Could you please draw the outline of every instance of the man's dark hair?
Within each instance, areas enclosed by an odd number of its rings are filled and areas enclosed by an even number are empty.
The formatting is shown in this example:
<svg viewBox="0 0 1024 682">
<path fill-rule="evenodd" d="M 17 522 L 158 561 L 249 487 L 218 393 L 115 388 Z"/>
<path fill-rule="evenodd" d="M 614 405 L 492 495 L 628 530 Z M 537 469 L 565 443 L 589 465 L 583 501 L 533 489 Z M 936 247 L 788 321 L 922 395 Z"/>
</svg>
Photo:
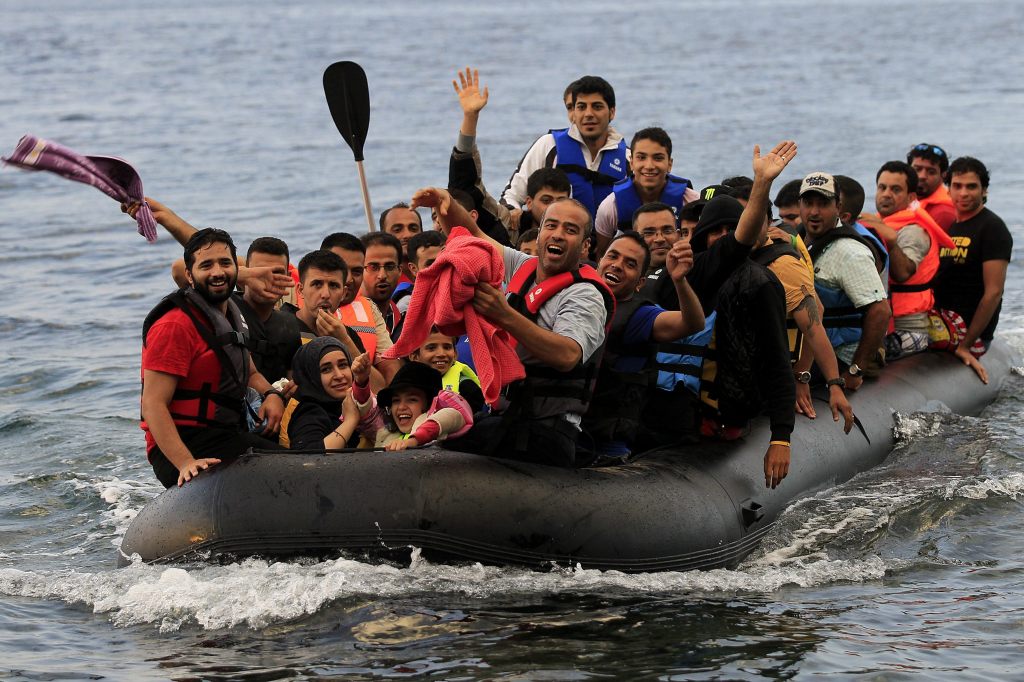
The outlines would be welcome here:
<svg viewBox="0 0 1024 682">
<path fill-rule="evenodd" d="M 563 102 L 565 101 L 566 97 L 570 96 L 573 92 L 580 80 L 576 80 L 567 85 L 563 93 Z M 571 108 L 574 104 L 575 97 L 573 97 L 568 108 Z"/>
<path fill-rule="evenodd" d="M 353 234 L 342 232 L 336 232 L 325 237 L 321 244 L 320 249 L 325 250 L 329 250 L 333 248 L 339 248 L 343 250 L 356 252 L 365 253 L 365 247 L 360 239 Z"/>
<path fill-rule="evenodd" d="M 734 176 L 723 179 L 720 184 L 730 188 L 730 194 L 735 198 L 742 201 L 748 201 L 753 185 L 753 180 L 746 176 Z"/>
<path fill-rule="evenodd" d="M 907 163 L 911 165 L 914 158 L 921 158 L 937 164 L 942 175 L 945 175 L 949 167 L 950 163 L 949 157 L 946 151 L 939 146 L 927 143 L 921 143 L 911 148 L 907 155 Z"/>
<path fill-rule="evenodd" d="M 901 173 L 905 175 L 907 179 L 907 189 L 908 193 L 916 194 L 918 186 L 918 180 L 916 172 L 909 164 L 896 160 L 886 162 L 881 166 L 876 175 L 876 184 L 883 172 L 897 173 Z"/>
<path fill-rule="evenodd" d="M 990 177 L 986 166 L 979 160 L 973 157 L 963 156 L 956 159 L 949 165 L 948 179 L 951 180 L 953 175 L 972 172 L 977 174 L 983 189 L 987 190 L 989 185 Z"/>
<path fill-rule="evenodd" d="M 675 213 L 669 205 L 659 201 L 645 203 L 637 208 L 634 212 L 631 219 L 631 223 L 633 230 L 636 230 L 636 223 L 639 216 L 648 213 L 658 213 L 663 211 L 667 211 L 673 215 L 674 223 L 675 221 Z"/>
<path fill-rule="evenodd" d="M 545 187 L 568 194 L 571 193 L 571 184 L 567 175 L 562 169 L 550 167 L 552 168 L 542 168 L 535 171 L 530 175 L 527 181 L 527 196 L 533 198 Z"/>
<path fill-rule="evenodd" d="M 666 148 L 669 157 L 671 158 L 672 154 L 672 142 L 670 137 L 666 131 L 659 127 L 650 127 L 639 130 L 635 133 L 630 144 L 630 149 L 635 148 L 637 142 L 643 140 L 649 140 Z"/>
<path fill-rule="evenodd" d="M 624 239 L 630 240 L 637 244 L 642 248 L 644 255 L 641 270 L 640 268 L 641 278 L 646 273 L 650 265 L 651 254 L 650 249 L 641 235 L 633 230 L 624 231 L 624 232 L 613 238 L 609 245 L 608 249 L 611 249 L 613 244 L 617 241 Z"/>
<path fill-rule="evenodd" d="M 303 256 L 298 265 L 299 281 L 304 283 L 307 272 L 311 267 L 328 273 L 341 272 L 343 282 L 347 281 L 348 277 L 348 269 L 344 260 L 335 253 L 329 250 L 321 249 L 308 253 Z"/>
<path fill-rule="evenodd" d="M 537 240 L 539 236 L 539 228 L 531 228 L 521 234 L 517 240 L 516 245 L 517 250 L 521 249 L 521 248 L 524 243 Z"/>
<path fill-rule="evenodd" d="M 400 240 L 392 234 L 385 232 L 370 232 L 359 238 L 367 251 L 372 246 L 382 246 L 394 248 L 399 264 L 403 261 L 404 255 Z"/>
<path fill-rule="evenodd" d="M 851 177 L 843 175 L 833 175 L 839 194 L 838 200 L 840 212 L 849 212 L 851 215 L 851 220 L 856 221 L 858 216 L 862 213 L 865 201 L 865 192 L 863 186 Z"/>
<path fill-rule="evenodd" d="M 267 236 L 255 239 L 249 246 L 246 256 L 247 263 L 253 253 L 261 253 L 276 256 L 284 256 L 286 261 L 289 262 L 289 251 L 286 243 L 279 238 Z"/>
<path fill-rule="evenodd" d="M 610 108 L 616 107 L 614 89 L 606 80 L 600 77 L 587 75 L 580 78 L 572 84 L 573 106 L 575 107 L 578 96 L 588 94 L 597 94 L 601 96 L 605 103 Z"/>
<path fill-rule="evenodd" d="M 467 191 L 456 188 L 449 188 L 447 190 L 453 199 L 468 212 L 471 211 L 477 211 L 479 210 L 473 198 Z"/>
<path fill-rule="evenodd" d="M 187 270 L 191 271 L 195 261 L 195 255 L 198 250 L 213 244 L 222 243 L 228 246 L 232 260 L 237 260 L 236 249 L 235 245 L 231 237 L 226 231 L 215 228 L 205 228 L 199 230 L 192 235 L 184 247 L 184 261 Z"/>
<path fill-rule="evenodd" d="M 424 248 L 444 246 L 446 240 L 444 234 L 435 230 L 430 230 L 415 234 L 409 240 L 407 244 L 407 258 L 410 263 L 415 263 L 417 258 L 418 251 Z"/>
<path fill-rule="evenodd" d="M 800 188 L 802 183 L 802 179 L 794 179 L 784 184 L 780 189 L 773 203 L 775 207 L 779 208 L 796 205 L 799 201 Z"/>
<path fill-rule="evenodd" d="M 422 231 L 422 218 L 417 210 L 411 209 L 410 205 L 404 202 L 399 202 L 386 209 L 380 214 L 379 221 L 379 226 L 382 231 L 385 229 L 385 225 L 386 217 L 392 209 L 409 209 L 415 214 L 417 221 Z"/>
</svg>

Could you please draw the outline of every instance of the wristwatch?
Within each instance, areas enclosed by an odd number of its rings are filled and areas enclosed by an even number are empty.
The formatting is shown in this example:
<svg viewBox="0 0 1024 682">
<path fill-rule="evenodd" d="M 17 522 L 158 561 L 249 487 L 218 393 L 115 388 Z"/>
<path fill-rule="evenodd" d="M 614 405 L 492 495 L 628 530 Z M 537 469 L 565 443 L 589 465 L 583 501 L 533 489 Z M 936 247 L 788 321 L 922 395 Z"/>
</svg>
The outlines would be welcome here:
<svg viewBox="0 0 1024 682">
<path fill-rule="evenodd" d="M 863 375 L 863 370 L 855 363 L 849 364 L 848 372 L 851 376 L 855 377 L 859 377 Z"/>
<path fill-rule="evenodd" d="M 826 387 L 838 386 L 841 388 L 846 388 L 846 383 L 845 378 L 839 377 L 838 378 L 830 379 L 826 381 Z"/>
<path fill-rule="evenodd" d="M 809 384 L 811 380 L 811 375 L 810 371 L 801 371 L 795 373 L 795 380 L 802 384 Z"/>
</svg>

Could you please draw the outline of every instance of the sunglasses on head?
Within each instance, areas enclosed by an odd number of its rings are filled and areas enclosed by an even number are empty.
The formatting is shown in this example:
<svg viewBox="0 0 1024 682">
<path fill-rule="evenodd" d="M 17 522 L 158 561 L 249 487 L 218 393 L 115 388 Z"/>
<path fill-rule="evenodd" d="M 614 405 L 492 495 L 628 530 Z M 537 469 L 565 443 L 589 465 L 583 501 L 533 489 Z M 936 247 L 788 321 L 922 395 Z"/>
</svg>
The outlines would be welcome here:
<svg viewBox="0 0 1024 682">
<path fill-rule="evenodd" d="M 913 149 L 913 151 L 929 152 L 944 158 L 947 156 L 945 151 L 941 148 L 935 145 L 924 143 L 916 145 Z"/>
</svg>

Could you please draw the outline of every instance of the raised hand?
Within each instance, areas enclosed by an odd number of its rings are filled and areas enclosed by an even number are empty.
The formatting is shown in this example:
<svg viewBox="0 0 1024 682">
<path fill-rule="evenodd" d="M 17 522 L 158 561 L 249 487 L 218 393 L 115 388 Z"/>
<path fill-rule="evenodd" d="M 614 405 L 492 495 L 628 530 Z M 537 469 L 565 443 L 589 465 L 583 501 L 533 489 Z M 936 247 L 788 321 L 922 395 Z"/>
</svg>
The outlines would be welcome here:
<svg viewBox="0 0 1024 682">
<path fill-rule="evenodd" d="M 689 272 L 693 265 L 694 259 L 692 247 L 688 240 L 679 240 L 671 247 L 666 259 L 666 267 L 672 280 L 678 281 L 684 278 Z"/>
<path fill-rule="evenodd" d="M 363 353 L 353 359 L 351 365 L 351 369 L 353 377 L 353 381 L 360 386 L 366 386 L 369 380 L 371 365 L 368 355 Z"/>
<path fill-rule="evenodd" d="M 752 166 L 755 177 L 759 176 L 770 181 L 778 177 L 789 162 L 797 155 L 797 145 L 795 141 L 788 140 L 778 143 L 767 155 L 761 157 L 759 144 L 754 146 Z"/>
<path fill-rule="evenodd" d="M 467 114 L 477 114 L 486 106 L 489 96 L 489 90 L 485 87 L 480 91 L 478 70 L 466 66 L 465 73 L 459 71 L 458 76 L 459 82 L 451 81 L 458 97 L 463 112 Z"/>
</svg>

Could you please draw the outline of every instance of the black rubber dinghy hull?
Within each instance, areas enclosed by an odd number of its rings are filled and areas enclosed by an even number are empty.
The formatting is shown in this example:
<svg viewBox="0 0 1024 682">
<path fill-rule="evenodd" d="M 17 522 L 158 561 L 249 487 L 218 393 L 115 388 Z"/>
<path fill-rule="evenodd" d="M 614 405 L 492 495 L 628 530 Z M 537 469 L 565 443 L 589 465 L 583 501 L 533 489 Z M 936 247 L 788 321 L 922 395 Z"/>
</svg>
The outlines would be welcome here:
<svg viewBox="0 0 1024 682">
<path fill-rule="evenodd" d="M 779 515 L 794 500 L 835 485 L 881 462 L 894 446 L 894 413 L 943 410 L 974 416 L 995 399 L 1015 360 L 1006 344 L 996 343 L 983 360 L 991 379 L 987 386 L 950 354 L 926 353 L 892 363 L 878 379 L 850 397 L 867 437 L 855 428 L 848 436 L 832 421 L 826 404 L 817 405 L 818 418 L 812 421 L 798 416 L 790 474 L 775 491 L 765 487 L 762 460 L 770 436 L 765 419 L 756 420 L 749 435 L 736 442 L 655 451 L 626 466 L 567 470 L 430 448 L 396 453 L 365 451 L 334 453 L 253 453 L 204 473 L 181 488 L 171 488 L 141 510 L 124 536 L 118 562 L 124 566 L 134 554 L 149 563 L 264 556 L 331 555 L 343 550 L 387 557 L 416 546 L 431 558 L 544 567 L 551 564 L 632 572 L 732 567 L 751 552 Z"/>
</svg>

